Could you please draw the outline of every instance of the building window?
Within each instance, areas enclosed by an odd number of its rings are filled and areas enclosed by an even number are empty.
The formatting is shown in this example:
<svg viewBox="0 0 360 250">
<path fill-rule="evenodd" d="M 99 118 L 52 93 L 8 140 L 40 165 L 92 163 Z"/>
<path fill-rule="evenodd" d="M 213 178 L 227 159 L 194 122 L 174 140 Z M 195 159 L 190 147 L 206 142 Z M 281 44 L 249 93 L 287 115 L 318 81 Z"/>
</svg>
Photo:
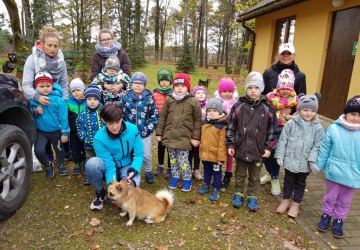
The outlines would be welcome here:
<svg viewBox="0 0 360 250">
<path fill-rule="evenodd" d="M 276 25 L 274 42 L 273 53 L 273 58 L 275 59 L 277 55 L 279 46 L 283 43 L 292 43 L 294 42 L 295 28 L 296 20 L 295 16 L 290 16 L 292 17 L 287 17 L 276 21 Z"/>
</svg>

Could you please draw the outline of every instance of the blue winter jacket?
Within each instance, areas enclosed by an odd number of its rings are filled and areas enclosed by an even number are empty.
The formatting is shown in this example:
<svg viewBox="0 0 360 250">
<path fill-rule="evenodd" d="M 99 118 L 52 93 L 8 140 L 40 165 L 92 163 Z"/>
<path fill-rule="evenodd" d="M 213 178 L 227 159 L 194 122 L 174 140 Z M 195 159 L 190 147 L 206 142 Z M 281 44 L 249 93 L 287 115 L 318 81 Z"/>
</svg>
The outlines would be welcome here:
<svg viewBox="0 0 360 250">
<path fill-rule="evenodd" d="M 136 126 L 132 124 L 127 122 L 123 122 L 119 138 L 110 138 L 105 125 L 101 130 L 99 130 L 96 134 L 94 138 L 94 149 L 97 157 L 101 158 L 105 163 L 105 175 L 107 186 L 112 181 L 116 181 L 117 171 L 118 167 L 119 168 L 125 167 L 130 165 L 129 172 L 134 171 L 135 175 L 140 174 L 142 166 L 144 155 L 143 146 L 141 138 L 138 130 Z"/>
<path fill-rule="evenodd" d="M 30 98 L 30 108 L 33 112 L 36 125 L 37 129 L 46 132 L 52 132 L 60 130 L 62 135 L 69 135 L 70 131 L 68 120 L 68 112 L 66 102 L 62 99 L 63 94 L 62 90 L 61 85 L 54 83 L 52 92 L 48 95 L 50 104 L 48 106 L 42 105 L 38 102 L 37 102 Z M 43 110 L 43 114 L 35 114 L 35 110 L 40 104 Z"/>
<path fill-rule="evenodd" d="M 325 178 L 336 183 L 353 188 L 360 188 L 360 130 L 350 130 L 343 126 L 338 119 L 328 127 L 319 151 L 317 163 L 318 168 L 321 170 L 325 168 Z"/>
</svg>

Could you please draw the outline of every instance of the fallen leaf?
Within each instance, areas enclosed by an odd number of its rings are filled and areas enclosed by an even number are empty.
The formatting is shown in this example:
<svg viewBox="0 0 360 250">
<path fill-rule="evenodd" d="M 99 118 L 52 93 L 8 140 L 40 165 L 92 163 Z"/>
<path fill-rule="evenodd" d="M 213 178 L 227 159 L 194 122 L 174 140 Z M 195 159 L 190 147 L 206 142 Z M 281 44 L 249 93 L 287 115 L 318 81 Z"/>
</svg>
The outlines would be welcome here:
<svg viewBox="0 0 360 250">
<path fill-rule="evenodd" d="M 192 229 L 193 231 L 197 231 L 199 229 L 197 227 L 193 227 Z"/>
<path fill-rule="evenodd" d="M 118 243 L 119 245 L 123 246 L 127 245 L 127 241 L 125 240 L 119 240 Z"/>
<path fill-rule="evenodd" d="M 168 247 L 163 245 L 159 245 L 161 246 L 156 246 L 155 249 L 158 250 L 168 250 Z"/>
<path fill-rule="evenodd" d="M 340 249 L 338 247 L 331 245 L 330 248 L 333 249 Z"/>
<path fill-rule="evenodd" d="M 179 239 L 175 241 L 176 245 L 181 246 L 182 246 L 187 242 L 183 239 Z"/>
<path fill-rule="evenodd" d="M 92 219 L 91 217 L 90 225 L 94 227 L 95 226 L 99 225 L 100 224 L 100 220 L 94 217 Z"/>
<path fill-rule="evenodd" d="M 225 213 L 223 213 L 222 212 L 221 217 L 223 217 L 227 214 Z"/>
<path fill-rule="evenodd" d="M 288 250 L 301 250 L 301 249 L 293 245 L 295 243 L 293 242 L 285 241 L 283 244 L 284 248 Z"/>
<path fill-rule="evenodd" d="M 73 233 L 69 236 L 69 238 L 74 237 L 80 236 L 79 235 L 84 233 L 84 232 L 82 229 L 81 231 L 77 231 Z"/>
<path fill-rule="evenodd" d="M 87 230 L 85 233 L 85 235 L 90 236 L 92 236 L 94 234 L 95 230 L 93 229 L 89 229 L 91 230 Z"/>
<path fill-rule="evenodd" d="M 112 245 L 111 249 L 117 249 L 117 246 L 116 245 Z"/>
<path fill-rule="evenodd" d="M 209 212 L 211 215 L 217 215 L 221 214 L 221 211 L 217 210 L 213 210 Z"/>
<path fill-rule="evenodd" d="M 219 205 L 221 207 L 225 208 L 229 206 L 229 204 L 228 203 L 224 203 L 220 202 Z"/>
</svg>

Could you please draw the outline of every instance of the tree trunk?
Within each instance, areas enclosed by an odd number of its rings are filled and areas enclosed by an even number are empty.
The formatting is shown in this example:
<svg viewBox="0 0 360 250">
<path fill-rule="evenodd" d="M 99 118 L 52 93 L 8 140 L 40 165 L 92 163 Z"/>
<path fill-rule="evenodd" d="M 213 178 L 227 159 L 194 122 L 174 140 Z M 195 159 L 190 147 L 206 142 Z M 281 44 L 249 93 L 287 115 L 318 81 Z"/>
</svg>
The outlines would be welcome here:
<svg viewBox="0 0 360 250">
<path fill-rule="evenodd" d="M 19 15 L 17 6 L 15 1 L 13 0 L 3 0 L 4 3 L 9 15 L 10 19 L 11 29 L 13 34 L 14 46 L 15 51 L 19 52 L 20 51 L 22 46 L 21 47 L 22 42 L 21 37 L 21 29 Z"/>
<path fill-rule="evenodd" d="M 160 7 L 159 0 L 156 0 L 155 3 L 156 3 L 155 10 L 155 59 L 156 61 L 159 60 L 159 38 L 160 20 Z"/>
<path fill-rule="evenodd" d="M 99 7 L 100 11 L 99 9 L 100 16 L 99 21 L 100 31 L 103 27 L 103 14 L 102 16 L 103 10 L 103 1 L 101 0 L 99 2 L 100 7 L 99 5 Z"/>
<path fill-rule="evenodd" d="M 148 17 L 149 3 L 150 0 L 147 0 L 146 8 L 145 17 L 144 26 L 144 30 L 147 34 L 147 23 Z"/>
<path fill-rule="evenodd" d="M 205 29 L 205 49 L 204 58 L 205 64 L 205 68 L 208 68 L 208 48 L 207 44 L 208 38 L 208 12 L 207 8 L 208 4 L 208 0 L 205 0 L 204 7 L 204 13 Z"/>
<path fill-rule="evenodd" d="M 185 8 L 184 23 L 184 44 L 186 39 L 187 41 L 187 30 L 188 14 L 188 0 L 184 0 Z"/>
<path fill-rule="evenodd" d="M 201 16 L 199 24 L 199 29 L 200 33 L 199 40 L 199 65 L 201 68 L 204 64 L 204 49 L 203 45 L 204 41 L 204 19 L 205 5 L 205 1 L 201 1 L 201 12 L 200 10 Z"/>
<path fill-rule="evenodd" d="M 163 8 L 164 13 L 163 14 L 162 23 L 160 31 L 160 59 L 163 60 L 163 52 L 165 44 L 165 32 L 168 19 L 167 13 L 167 9 L 168 11 L 170 1 L 168 0 L 165 3 L 164 10 Z"/>
<path fill-rule="evenodd" d="M 203 24 L 203 1 L 201 1 L 199 13 L 199 17 L 197 37 L 197 41 L 195 54 L 198 59 L 199 57 L 200 46 L 201 40 L 200 42 L 201 38 L 200 40 L 201 35 L 201 31 Z"/>
<path fill-rule="evenodd" d="M 24 34 L 28 36 L 30 36 L 35 35 L 32 37 L 36 37 L 38 35 L 32 34 L 33 30 L 33 23 L 32 23 L 30 7 L 29 0 L 22 0 L 23 11 L 25 16 L 25 29 L 23 31 Z"/>
</svg>

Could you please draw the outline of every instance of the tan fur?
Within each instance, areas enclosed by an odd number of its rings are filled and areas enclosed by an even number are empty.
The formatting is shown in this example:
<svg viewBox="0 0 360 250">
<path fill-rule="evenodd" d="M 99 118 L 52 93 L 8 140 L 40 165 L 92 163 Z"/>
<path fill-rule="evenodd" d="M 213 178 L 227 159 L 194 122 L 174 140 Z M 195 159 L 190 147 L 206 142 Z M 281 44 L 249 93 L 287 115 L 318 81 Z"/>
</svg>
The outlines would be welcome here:
<svg viewBox="0 0 360 250">
<path fill-rule="evenodd" d="M 173 193 L 168 190 L 162 190 L 158 191 L 155 195 L 143 189 L 134 187 L 129 183 L 125 181 L 119 182 L 110 182 L 110 186 L 108 190 L 108 196 L 112 201 L 112 203 L 122 208 L 123 213 L 120 213 L 120 216 L 125 216 L 128 212 L 129 216 L 129 220 L 127 223 L 128 226 L 132 225 L 136 216 L 140 220 L 144 219 L 146 223 L 159 223 L 165 220 L 166 215 L 169 209 L 173 203 Z"/>
</svg>

